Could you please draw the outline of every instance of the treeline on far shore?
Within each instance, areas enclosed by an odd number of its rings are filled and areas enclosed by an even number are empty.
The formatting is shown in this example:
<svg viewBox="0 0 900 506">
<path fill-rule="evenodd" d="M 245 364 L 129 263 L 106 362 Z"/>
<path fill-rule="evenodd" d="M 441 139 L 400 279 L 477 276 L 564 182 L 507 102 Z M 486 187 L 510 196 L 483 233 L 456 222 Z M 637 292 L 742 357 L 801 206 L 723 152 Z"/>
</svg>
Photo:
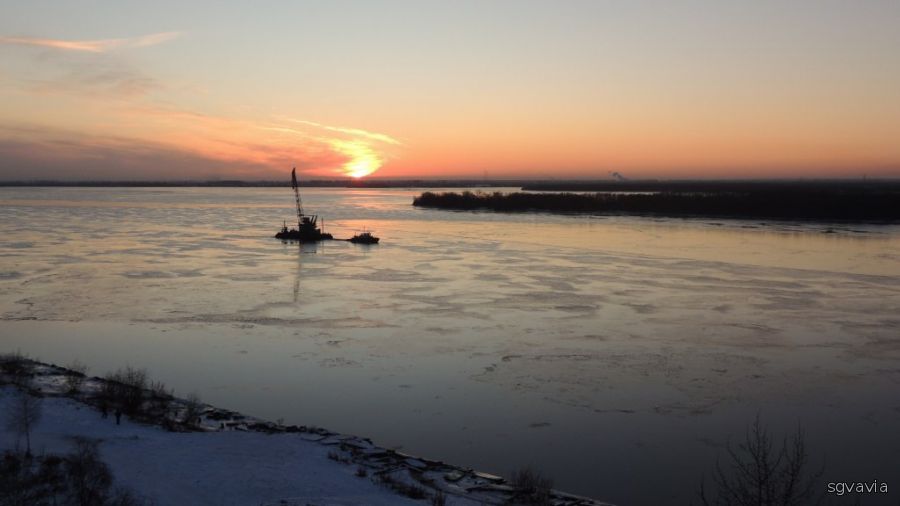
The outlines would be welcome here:
<svg viewBox="0 0 900 506">
<path fill-rule="evenodd" d="M 776 188 L 751 191 L 687 192 L 666 191 L 653 193 L 555 193 L 447 192 L 443 193 L 425 192 L 414 199 L 413 206 L 450 210 L 483 210 L 499 212 L 543 212 L 577 214 L 650 215 L 670 217 L 713 217 L 720 218 L 893 223 L 900 222 L 900 192 L 894 189 L 847 189 L 834 188 Z"/>
</svg>

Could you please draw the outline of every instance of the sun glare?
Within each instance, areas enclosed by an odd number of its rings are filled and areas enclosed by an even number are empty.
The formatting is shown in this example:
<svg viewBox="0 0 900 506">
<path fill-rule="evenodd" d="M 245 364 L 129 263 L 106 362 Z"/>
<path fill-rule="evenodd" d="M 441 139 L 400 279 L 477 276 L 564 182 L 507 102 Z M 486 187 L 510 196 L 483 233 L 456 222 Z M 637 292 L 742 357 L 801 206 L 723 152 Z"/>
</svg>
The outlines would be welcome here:
<svg viewBox="0 0 900 506">
<path fill-rule="evenodd" d="M 376 162 L 367 158 L 365 159 L 357 160 L 344 165 L 344 172 L 351 177 L 356 178 L 361 178 L 374 172 L 379 168 Z"/>
<path fill-rule="evenodd" d="M 349 157 L 349 160 L 341 166 L 341 172 L 345 175 L 357 179 L 372 174 L 380 168 L 383 162 L 378 153 L 374 151 L 370 145 L 363 141 L 355 140 L 351 141 L 341 140 L 334 140 L 331 145 L 335 150 Z"/>
</svg>

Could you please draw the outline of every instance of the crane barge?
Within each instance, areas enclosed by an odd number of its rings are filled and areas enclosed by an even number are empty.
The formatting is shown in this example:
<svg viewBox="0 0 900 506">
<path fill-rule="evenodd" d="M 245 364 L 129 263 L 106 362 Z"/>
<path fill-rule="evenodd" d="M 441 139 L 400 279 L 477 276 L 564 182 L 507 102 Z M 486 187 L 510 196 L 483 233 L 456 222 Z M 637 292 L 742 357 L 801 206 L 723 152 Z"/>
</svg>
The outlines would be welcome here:
<svg viewBox="0 0 900 506">
<path fill-rule="evenodd" d="M 293 228 L 289 229 L 285 222 L 282 228 L 275 236 L 275 238 L 302 242 L 316 242 L 326 240 L 332 240 L 333 236 L 319 228 L 318 223 L 318 215 L 310 215 L 304 214 L 296 175 L 296 168 L 294 167 L 291 174 L 292 182 L 292 186 L 295 196 L 297 215 L 297 229 Z"/>
</svg>

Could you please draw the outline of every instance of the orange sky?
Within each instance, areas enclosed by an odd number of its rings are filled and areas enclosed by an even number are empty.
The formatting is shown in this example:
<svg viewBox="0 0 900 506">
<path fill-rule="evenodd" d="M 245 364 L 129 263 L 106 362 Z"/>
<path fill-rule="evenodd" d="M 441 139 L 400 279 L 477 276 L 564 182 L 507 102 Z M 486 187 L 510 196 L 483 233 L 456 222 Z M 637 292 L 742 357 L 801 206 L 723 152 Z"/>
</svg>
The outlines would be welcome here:
<svg viewBox="0 0 900 506">
<path fill-rule="evenodd" d="M 896 2 L 756 2 L 751 5 L 725 5 L 721 2 L 538 2 L 487 2 L 273 2 L 264 9 L 212 3 L 111 6 L 98 13 L 75 1 L 62 4 L 19 3 L 0 8 L 0 179 L 277 179 L 295 165 L 305 178 L 373 177 L 607 178 L 611 170 L 633 178 L 751 177 L 900 177 L 900 5 Z"/>
</svg>

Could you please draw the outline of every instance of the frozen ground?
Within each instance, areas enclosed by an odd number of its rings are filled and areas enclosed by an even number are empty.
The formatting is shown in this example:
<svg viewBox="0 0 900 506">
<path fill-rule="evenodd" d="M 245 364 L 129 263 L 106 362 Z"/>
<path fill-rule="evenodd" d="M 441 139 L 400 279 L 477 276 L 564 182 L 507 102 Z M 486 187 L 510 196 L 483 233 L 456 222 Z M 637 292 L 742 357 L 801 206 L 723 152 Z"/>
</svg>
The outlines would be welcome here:
<svg viewBox="0 0 900 506">
<path fill-rule="evenodd" d="M 292 435 L 268 435 L 254 432 L 174 433 L 124 420 L 118 427 L 112 418 L 102 419 L 98 411 L 78 402 L 63 398 L 48 398 L 43 403 L 43 417 L 33 436 L 32 446 L 37 453 L 69 453 L 74 435 L 100 440 L 102 457 L 110 466 L 117 481 L 160 505 L 255 505 L 289 499 L 297 504 L 334 505 L 372 504 L 376 505 L 421 504 L 393 493 L 369 480 L 354 477 L 354 468 L 327 459 L 328 448 Z M 9 408 L 13 389 L 6 387 L 0 400 L 0 413 Z M 11 449 L 14 444 L 14 435 L 5 430 L 0 437 L 0 446 Z"/>
<path fill-rule="evenodd" d="M 367 439 L 333 433 L 322 428 L 288 427 L 204 405 L 192 431 L 168 431 L 155 424 L 137 423 L 123 415 L 119 425 L 112 414 L 105 418 L 89 401 L 101 393 L 104 379 L 87 379 L 75 395 L 65 393 L 65 369 L 31 362 L 26 391 L 9 385 L 0 387 L 0 410 L 4 430 L 0 432 L 0 450 L 22 449 L 23 439 L 5 424 L 18 395 L 42 395 L 40 420 L 31 432 L 31 448 L 35 454 L 64 454 L 70 452 L 76 437 L 98 441 L 101 456 L 115 474 L 116 486 L 124 486 L 156 505 L 268 505 L 295 506 L 423 504 L 440 492 L 448 505 L 462 506 L 507 504 L 515 490 L 498 477 L 378 448 Z M 592 500 L 555 492 L 552 504 L 559 506 L 605 506 Z M 182 420 L 185 402 L 176 398 L 169 403 L 167 419 Z M 11 376 L 0 376 L 0 384 L 11 382 Z M 411 497 L 410 488 L 416 488 L 420 495 Z"/>
</svg>

